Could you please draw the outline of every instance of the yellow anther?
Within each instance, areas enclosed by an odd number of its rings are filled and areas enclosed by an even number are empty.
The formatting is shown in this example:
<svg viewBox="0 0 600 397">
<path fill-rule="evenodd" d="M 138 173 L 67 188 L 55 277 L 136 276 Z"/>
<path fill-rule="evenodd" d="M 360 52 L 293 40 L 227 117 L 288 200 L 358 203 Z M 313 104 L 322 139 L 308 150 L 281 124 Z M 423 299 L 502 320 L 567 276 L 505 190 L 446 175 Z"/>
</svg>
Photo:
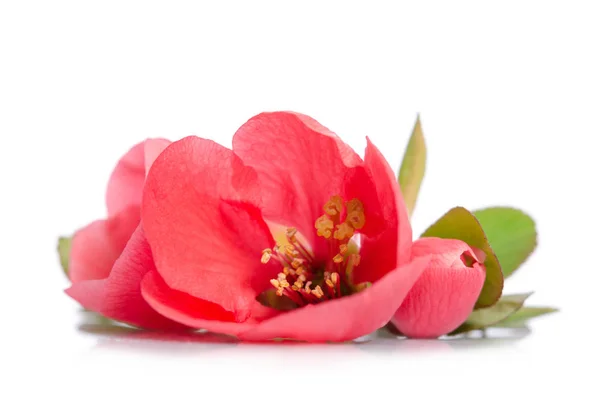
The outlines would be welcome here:
<svg viewBox="0 0 600 397">
<path fill-rule="evenodd" d="M 344 257 L 340 254 L 334 255 L 333 262 L 338 264 L 343 262 L 344 261 Z"/>
<path fill-rule="evenodd" d="M 286 288 L 290 286 L 290 285 L 286 280 L 282 280 L 278 283 L 280 284 L 280 288 Z"/>
<path fill-rule="evenodd" d="M 359 229 L 363 227 L 365 223 L 365 217 L 364 212 L 355 211 L 350 213 L 349 213 L 347 217 L 346 218 L 346 222 L 350 223 L 351 226 L 356 229 Z"/>
<path fill-rule="evenodd" d="M 354 230 L 350 225 L 346 223 L 341 223 L 343 224 L 337 225 L 336 230 L 334 234 L 335 239 L 343 241 L 343 240 L 351 238 L 354 234 Z"/>
<path fill-rule="evenodd" d="M 292 243 L 296 243 L 297 241 L 296 235 L 297 231 L 297 229 L 295 228 L 288 228 L 286 231 L 286 236 L 288 240 Z"/>
<path fill-rule="evenodd" d="M 276 295 L 281 296 L 283 296 L 283 293 L 284 289 L 282 288 L 278 288 L 276 292 Z"/>
<path fill-rule="evenodd" d="M 324 205 L 323 209 L 326 214 L 331 216 L 335 216 L 340 214 L 342 209 L 343 203 L 343 201 L 341 197 L 336 195 L 336 196 L 331 197 L 329 201 Z"/>
<path fill-rule="evenodd" d="M 324 295 L 323 291 L 319 285 L 318 285 L 310 292 L 318 298 L 320 298 L 324 296 Z"/>
<path fill-rule="evenodd" d="M 285 280 L 287 279 L 286 275 L 282 272 L 280 273 L 278 273 L 278 279 L 281 280 Z"/>
<path fill-rule="evenodd" d="M 286 254 L 290 256 L 290 257 L 294 257 L 298 255 L 298 250 L 297 252 L 294 246 L 290 244 L 291 245 L 287 245 L 284 247 Z"/>
<path fill-rule="evenodd" d="M 263 250 L 261 259 L 261 263 L 265 264 L 269 262 L 271 258 L 272 254 L 272 250 L 267 248 L 268 249 Z"/>
<path fill-rule="evenodd" d="M 364 207 L 361 201 L 355 198 L 346 203 L 347 212 L 349 213 L 358 212 L 364 212 Z"/>
<path fill-rule="evenodd" d="M 298 258 L 294 258 L 291 263 L 292 267 L 296 269 L 301 266 L 305 261 L 302 259 Z"/>
<path fill-rule="evenodd" d="M 326 283 L 329 287 L 334 288 L 335 286 L 331 279 L 328 279 L 327 278 Z"/>
<path fill-rule="evenodd" d="M 310 286 L 312 285 L 312 281 L 307 281 L 304 287 L 304 288 L 307 293 L 310 293 L 311 291 Z"/>
<path fill-rule="evenodd" d="M 324 215 L 316 219 L 314 227 L 317 229 L 317 235 L 320 236 L 327 238 L 331 237 L 334 225 L 333 220 L 329 219 L 327 215 Z"/>
<path fill-rule="evenodd" d="M 335 284 L 337 284 L 339 281 L 339 274 L 337 272 L 333 272 L 330 277 L 331 281 Z"/>
<path fill-rule="evenodd" d="M 273 286 L 273 287 L 278 288 L 280 287 L 279 281 L 275 279 L 271 279 L 270 282 Z"/>
<path fill-rule="evenodd" d="M 307 280 L 305 275 L 304 274 L 300 274 L 298 278 L 298 280 L 304 283 Z"/>
<path fill-rule="evenodd" d="M 299 290 L 299 289 L 303 288 L 304 283 L 302 281 L 298 280 L 294 283 L 293 287 L 296 287 L 295 290 Z"/>
<path fill-rule="evenodd" d="M 348 245 L 346 244 L 342 244 L 339 246 L 339 250 L 341 255 L 345 255 L 345 254 L 348 250 Z"/>
</svg>

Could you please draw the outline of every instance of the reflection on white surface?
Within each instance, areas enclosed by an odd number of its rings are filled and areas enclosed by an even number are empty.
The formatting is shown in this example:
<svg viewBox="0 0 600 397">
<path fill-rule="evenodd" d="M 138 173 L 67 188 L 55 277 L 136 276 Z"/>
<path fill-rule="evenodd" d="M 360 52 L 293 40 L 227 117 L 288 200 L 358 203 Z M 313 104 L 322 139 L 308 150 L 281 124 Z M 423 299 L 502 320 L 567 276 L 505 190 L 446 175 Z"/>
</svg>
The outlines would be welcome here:
<svg viewBox="0 0 600 397">
<path fill-rule="evenodd" d="M 313 344 L 292 342 L 242 343 L 229 337 L 205 333 L 172 334 L 142 331 L 114 324 L 91 313 L 82 312 L 74 306 L 70 309 L 58 310 L 60 321 L 50 321 L 45 330 L 19 330 L 29 341 L 16 363 L 18 374 L 14 379 L 23 390 L 41 382 L 63 392 L 64 396 L 80 396 L 84 386 L 86 397 L 114 395 L 199 395 L 204 391 L 209 395 L 221 395 L 210 392 L 211 388 L 226 389 L 241 395 L 247 395 L 249 390 L 284 390 L 286 394 L 307 396 L 305 391 L 319 384 L 320 395 L 379 395 L 373 387 L 402 391 L 412 395 L 447 395 L 448 386 L 457 385 L 461 390 L 468 383 L 470 388 L 489 388 L 490 376 L 495 379 L 493 393 L 486 393 L 485 397 L 509 393 L 515 382 L 527 382 L 531 390 L 539 391 L 539 384 L 530 383 L 531 368 L 550 374 L 557 369 L 557 360 L 568 358 L 572 348 L 565 349 L 565 343 L 556 343 L 551 326 L 541 327 L 545 331 L 533 334 L 528 329 L 506 330 L 491 330 L 485 335 L 474 333 L 466 337 L 445 338 L 436 340 L 418 340 L 399 338 L 388 333 L 380 333 L 364 341 L 339 344 Z M 30 378 L 31 373 L 37 374 L 34 383 Z M 120 393 L 114 394 L 116 384 Z"/>
<path fill-rule="evenodd" d="M 423 340 L 403 338 L 381 331 L 357 341 L 345 343 L 334 343 L 312 344 L 289 341 L 257 343 L 241 342 L 231 337 L 209 333 L 165 333 L 139 330 L 112 323 L 92 313 L 83 312 L 78 327 L 79 333 L 96 338 L 93 350 L 97 351 L 134 352 L 146 354 L 157 354 L 180 355 L 192 357 L 216 353 L 220 355 L 234 351 L 236 355 L 272 354 L 283 357 L 293 357 L 293 361 L 311 357 L 316 354 L 331 357 L 343 355 L 360 355 L 379 354 L 383 356 L 408 353 L 408 354 L 451 353 L 476 349 L 512 348 L 531 333 L 528 328 L 512 329 L 492 329 L 485 332 L 475 332 L 462 336 Z"/>
</svg>

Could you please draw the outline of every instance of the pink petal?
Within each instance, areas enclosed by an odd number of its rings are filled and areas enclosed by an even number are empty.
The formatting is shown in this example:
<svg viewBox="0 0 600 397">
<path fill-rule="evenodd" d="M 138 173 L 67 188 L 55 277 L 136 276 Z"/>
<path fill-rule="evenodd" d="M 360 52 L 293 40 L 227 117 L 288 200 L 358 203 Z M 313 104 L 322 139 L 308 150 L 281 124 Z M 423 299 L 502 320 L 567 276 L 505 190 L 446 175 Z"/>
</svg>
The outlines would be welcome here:
<svg viewBox="0 0 600 397">
<path fill-rule="evenodd" d="M 330 137 L 335 141 L 343 161 L 347 167 L 354 167 L 362 164 L 362 159 L 354 151 L 350 146 L 345 143 L 333 132 L 321 124 L 310 116 L 295 112 L 288 112 L 298 117 L 308 128 L 321 134 Z"/>
<path fill-rule="evenodd" d="M 153 271 L 147 274 L 142 283 L 142 294 L 147 302 L 159 313 L 177 322 L 193 328 L 201 329 L 216 333 L 222 333 L 236 336 L 242 332 L 247 330 L 257 323 L 253 319 L 243 322 L 236 322 L 234 313 L 224 310 L 221 306 L 173 289 L 168 286 L 157 272 Z M 254 307 L 261 312 L 265 312 L 269 309 Z"/>
<path fill-rule="evenodd" d="M 144 184 L 146 173 L 154 160 L 169 143 L 167 140 L 160 138 L 158 139 L 148 139 L 139 143 L 133 147 L 120 159 L 112 173 L 107 187 L 106 200 L 109 217 L 132 205 L 141 205 L 142 192 Z"/>
<path fill-rule="evenodd" d="M 355 198 L 360 200 L 363 204 L 365 217 L 365 224 L 359 231 L 361 235 L 372 237 L 377 236 L 386 230 L 390 224 L 389 219 L 384 218 L 383 208 L 377 193 L 377 188 L 374 178 L 371 174 L 368 169 L 362 166 L 359 166 L 348 169 L 343 182 L 342 191 L 342 197 L 347 201 Z M 374 263 L 369 266 L 379 266 L 379 263 Z M 394 250 L 389 250 L 392 256 L 395 254 Z"/>
<path fill-rule="evenodd" d="M 336 342 L 349 341 L 370 334 L 387 323 L 406 296 L 429 262 L 429 257 L 421 257 L 404 266 L 398 268 L 383 277 L 370 287 L 359 293 L 346 297 L 321 303 L 316 305 L 309 305 L 299 309 L 289 311 L 262 322 L 239 335 L 239 339 L 257 341 L 270 340 L 276 338 L 287 338 L 312 342 Z"/>
<path fill-rule="evenodd" d="M 373 179 L 382 217 L 386 222 L 384 232 L 376 236 L 368 236 L 363 239 L 361 250 L 361 264 L 356 268 L 354 277 L 357 282 L 367 281 L 374 282 L 398 266 L 401 266 L 409 261 L 412 238 L 412 231 L 405 204 L 395 175 L 387 162 L 376 146 L 368 139 L 365 154 L 365 165 Z M 362 263 L 375 264 L 363 266 Z"/>
<path fill-rule="evenodd" d="M 92 223 L 76 232 L 73 238 L 69 266 L 69 277 L 72 282 L 101 279 L 107 278 L 115 262 L 125 247 L 131 235 L 139 223 L 140 219 L 140 207 L 133 206 L 124 209 L 105 220 L 98 220 Z"/>
<path fill-rule="evenodd" d="M 256 174 L 251 168 L 245 166 L 232 151 L 208 140 L 194 137 L 189 137 L 170 145 L 155 162 L 148 175 L 143 199 L 142 216 L 143 227 L 153 252 L 157 270 L 170 288 L 219 305 L 228 311 L 233 312 L 240 321 L 248 317 L 257 295 L 270 285 L 268 280 L 279 272 L 275 264 L 264 265 L 260 261 L 263 249 L 272 247 L 275 242 L 256 205 L 259 196 Z"/>
<path fill-rule="evenodd" d="M 144 237 L 141 227 L 138 227 L 132 235 L 123 252 L 115 264 L 108 278 L 100 280 L 90 280 L 76 282 L 65 292 L 87 309 L 97 312 L 109 318 L 143 328 L 162 330 L 171 330 L 187 328 L 160 315 L 149 306 L 141 295 L 140 284 L 145 274 L 154 269 L 154 265 L 150 248 Z"/>
<path fill-rule="evenodd" d="M 453 331 L 465 321 L 472 311 L 485 281 L 485 267 L 479 262 L 473 263 L 472 267 L 468 267 L 459 259 L 463 253 L 467 253 L 475 259 L 476 255 L 466 243 L 457 240 L 434 238 L 422 238 L 414 243 L 412 253 L 414 259 L 426 257 L 430 258 L 428 267 L 408 295 L 406 299 L 394 316 L 392 322 L 404 335 L 415 338 L 435 338 Z"/>
<path fill-rule="evenodd" d="M 154 139 L 147 139 L 144 143 L 144 155 L 145 174 L 146 176 L 150 168 L 156 159 L 164 150 L 171 142 L 168 140 L 160 138 Z M 141 191 L 140 194 L 141 197 Z"/>
<path fill-rule="evenodd" d="M 252 118 L 239 128 L 233 139 L 233 151 L 248 165 L 257 171 L 264 201 L 262 207 L 265 218 L 282 225 L 296 227 L 310 242 L 311 246 L 316 246 L 314 227 L 315 220 L 323 214 L 323 206 L 332 196 L 341 194 L 348 168 L 361 164 L 360 158 L 334 134 L 311 118 L 307 116 L 289 112 L 260 113 Z"/>
</svg>

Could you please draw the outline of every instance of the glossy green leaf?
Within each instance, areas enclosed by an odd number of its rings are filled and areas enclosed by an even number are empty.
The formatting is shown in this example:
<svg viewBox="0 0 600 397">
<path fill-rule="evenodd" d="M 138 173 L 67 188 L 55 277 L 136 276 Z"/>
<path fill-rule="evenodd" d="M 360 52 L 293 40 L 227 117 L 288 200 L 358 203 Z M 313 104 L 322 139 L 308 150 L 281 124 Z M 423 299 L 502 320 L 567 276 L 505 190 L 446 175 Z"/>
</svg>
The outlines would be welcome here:
<svg viewBox="0 0 600 397">
<path fill-rule="evenodd" d="M 406 148 L 398 177 L 400 186 L 408 212 L 410 217 L 415 207 L 418 195 L 425 171 L 426 157 L 426 147 L 421 125 L 420 118 L 417 117 L 412 134 Z"/>
<path fill-rule="evenodd" d="M 536 247 L 537 241 L 537 234 L 534 222 L 532 218 L 523 212 L 517 209 L 508 207 L 495 207 L 478 210 L 473 212 L 480 223 L 491 245 L 499 260 L 505 278 L 511 275 L 529 257 Z"/>
<path fill-rule="evenodd" d="M 485 252 L 486 258 L 484 263 L 486 270 L 486 278 L 481 292 L 475 306 L 475 309 L 492 306 L 500 298 L 504 284 L 502 271 L 497 258 L 489 243 L 481 226 L 473 214 L 462 207 L 455 207 L 449 211 L 423 233 L 421 237 L 435 237 L 455 239 L 461 240 L 473 247 L 479 248 Z"/>
<path fill-rule="evenodd" d="M 494 325 L 506 319 L 510 316 L 518 311 L 523 305 L 525 301 L 532 293 L 520 294 L 506 295 L 501 297 L 496 304 L 490 307 L 474 310 L 465 322 L 458 328 L 449 334 L 454 335 L 475 330 L 483 329 Z"/>
<path fill-rule="evenodd" d="M 556 312 L 558 311 L 558 309 L 549 307 L 531 307 L 523 306 L 518 310 L 505 319 L 494 325 L 495 327 L 514 328 L 518 328 L 526 326 L 528 320 L 544 315 Z"/>
<path fill-rule="evenodd" d="M 60 263 L 65 274 L 68 276 L 69 266 L 70 255 L 72 239 L 71 237 L 59 237 L 57 249 L 59 255 Z"/>
</svg>

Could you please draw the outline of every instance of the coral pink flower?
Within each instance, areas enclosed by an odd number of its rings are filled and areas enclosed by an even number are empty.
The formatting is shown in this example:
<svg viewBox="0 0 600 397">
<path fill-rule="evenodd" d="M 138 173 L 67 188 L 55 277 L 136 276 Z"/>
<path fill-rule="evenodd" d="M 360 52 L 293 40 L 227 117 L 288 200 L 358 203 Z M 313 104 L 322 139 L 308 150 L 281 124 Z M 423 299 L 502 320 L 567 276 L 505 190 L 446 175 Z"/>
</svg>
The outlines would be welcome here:
<svg viewBox="0 0 600 397">
<path fill-rule="evenodd" d="M 483 251 L 470 247 L 464 242 L 457 240 L 434 238 L 422 238 L 413 243 L 411 259 L 416 260 L 421 257 L 427 256 L 431 259 L 427 268 L 412 289 L 392 319 L 392 324 L 404 335 L 415 338 L 436 338 L 452 331 L 462 324 L 471 313 L 482 289 L 485 279 L 485 268 L 483 264 L 486 255 Z"/>
<path fill-rule="evenodd" d="M 189 137 L 172 144 L 158 157 L 147 176 L 142 207 L 142 227 L 138 227 L 106 280 L 77 283 L 67 292 L 86 307 L 118 320 L 143 327 L 172 328 L 165 318 L 190 327 L 234 335 L 244 340 L 265 340 L 287 338 L 311 341 L 346 341 L 371 333 L 388 322 L 428 263 L 429 258 L 421 258 L 409 264 L 412 235 L 405 208 L 394 174 L 378 150 L 368 140 L 364 161 L 335 135 L 307 116 L 284 112 L 260 114 L 247 122 L 234 134 L 233 151 L 205 139 Z"/>
<path fill-rule="evenodd" d="M 138 289 L 133 288 L 128 296 L 133 299 L 137 296 L 141 304 L 134 306 L 136 313 L 132 316 L 113 311 L 110 294 L 105 294 L 105 284 L 120 280 L 119 274 L 123 272 L 120 263 L 127 261 L 127 269 L 122 277 L 135 278 L 135 272 L 130 269 L 135 266 L 136 261 L 141 264 L 153 263 L 149 250 L 140 249 L 139 233 L 134 233 L 140 222 L 142 193 L 147 173 L 154 160 L 170 142 L 164 139 L 148 139 L 131 148 L 119 161 L 112 173 L 107 188 L 106 199 L 108 218 L 95 221 L 76 232 L 72 241 L 69 264 L 69 277 L 73 284 L 67 291 L 70 296 L 77 300 L 86 308 L 98 312 L 115 319 L 129 322 L 134 325 L 163 328 L 172 327 L 174 323 L 157 314 L 145 304 Z M 125 311 L 129 310 L 131 300 L 119 303 Z M 130 247 L 136 247 L 133 252 Z M 141 243 L 146 243 L 142 238 Z"/>
<path fill-rule="evenodd" d="M 394 173 L 376 147 L 368 139 L 364 161 L 334 134 L 307 116 L 283 111 L 254 116 L 235 133 L 232 151 L 204 138 L 189 137 L 170 145 L 156 161 L 148 176 L 143 198 L 142 225 L 157 267 L 144 276 L 141 286 L 143 296 L 154 309 L 166 317 L 191 327 L 234 335 L 244 340 L 266 340 L 284 338 L 312 341 L 346 341 L 371 333 L 388 322 L 431 259 L 427 256 L 409 262 L 412 234 L 406 211 Z"/>
<path fill-rule="evenodd" d="M 307 116 L 288 112 L 261 113 L 248 121 L 235 133 L 232 150 L 205 139 L 189 137 L 169 145 L 157 158 L 144 181 L 143 176 L 119 187 L 139 206 L 139 196 L 129 187 L 144 185 L 140 226 L 136 228 L 106 279 L 76 282 L 67 292 L 86 307 L 120 321 L 146 328 L 171 329 L 183 326 L 234 335 L 243 340 L 266 340 L 285 338 L 316 342 L 353 340 L 384 326 L 396 312 L 396 323 L 415 336 L 436 336 L 463 314 L 464 302 L 460 300 L 460 310 L 454 308 L 455 299 L 446 301 L 438 323 L 427 322 L 435 331 L 421 325 L 421 309 L 437 315 L 435 305 L 425 305 L 420 288 L 439 287 L 448 294 L 460 286 L 458 277 L 447 277 L 448 273 L 462 271 L 458 259 L 477 270 L 481 260 L 471 263 L 477 255 L 463 243 L 452 240 L 424 239 L 412 244 L 412 233 L 404 203 L 394 174 L 380 152 L 368 139 L 364 160 L 334 134 Z M 119 214 L 131 206 L 118 202 L 119 190 L 109 194 L 109 208 L 120 208 Z M 412 299 L 403 306 L 407 294 Z"/>
</svg>

